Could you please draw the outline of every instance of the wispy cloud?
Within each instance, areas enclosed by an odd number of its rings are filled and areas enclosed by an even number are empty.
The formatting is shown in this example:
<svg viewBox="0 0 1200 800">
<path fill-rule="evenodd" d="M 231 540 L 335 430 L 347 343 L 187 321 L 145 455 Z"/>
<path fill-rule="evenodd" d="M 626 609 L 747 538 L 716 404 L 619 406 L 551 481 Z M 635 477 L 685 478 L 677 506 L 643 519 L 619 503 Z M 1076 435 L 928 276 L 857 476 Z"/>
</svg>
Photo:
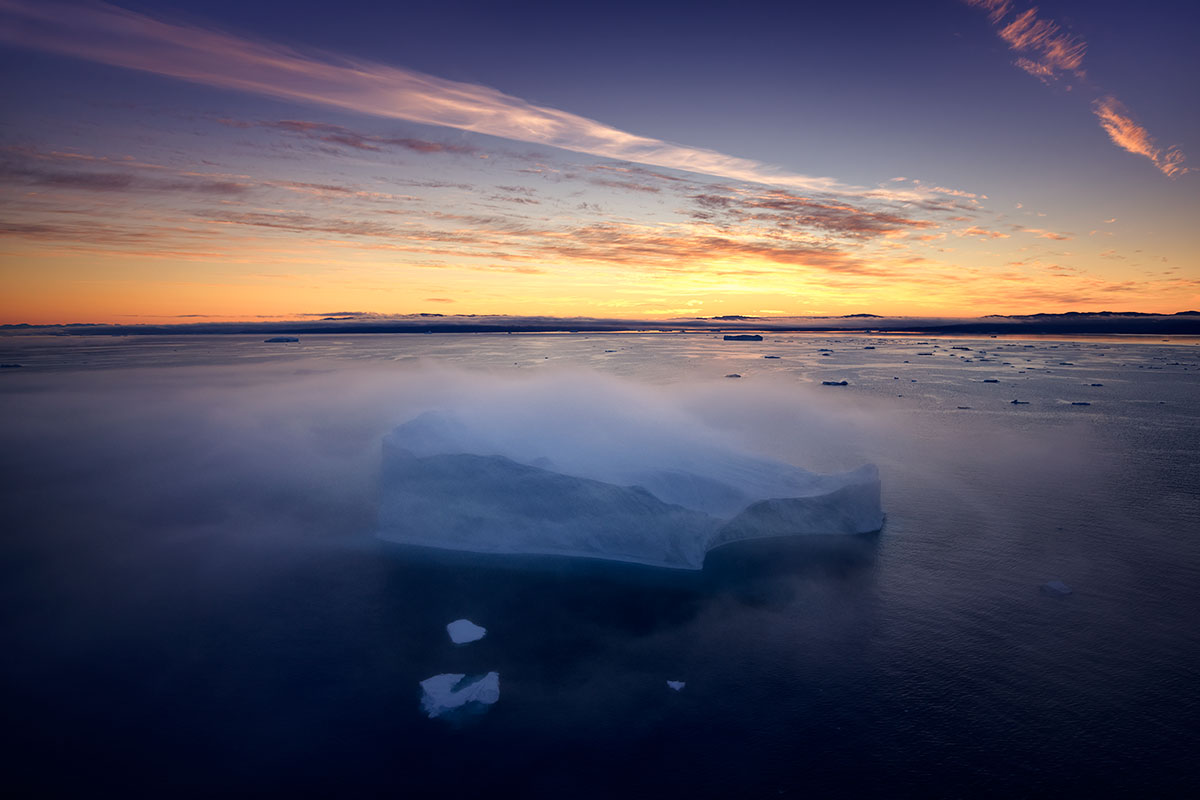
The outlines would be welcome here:
<svg viewBox="0 0 1200 800">
<path fill-rule="evenodd" d="M 441 142 L 402 136 L 378 136 L 361 133 L 340 125 L 298 120 L 288 120 L 251 122 L 222 118 L 218 122 L 236 128 L 269 128 L 327 144 L 374 152 L 380 152 L 390 148 L 399 148 L 426 154 L 438 153 L 479 154 L 479 149 L 466 145 Z"/>
<path fill-rule="evenodd" d="M 1055 22 L 1038 16 L 1038 10 L 1035 6 L 1019 12 L 1014 11 L 1012 0 L 963 0 L 966 4 L 984 11 L 999 35 L 1013 51 L 1022 54 L 1015 62 L 1017 66 L 1046 83 L 1056 80 L 1064 73 L 1070 72 L 1080 79 L 1084 79 L 1083 59 L 1088 45 L 1082 38 L 1066 32 Z M 1146 129 L 1135 122 L 1117 99 L 1109 94 L 1095 101 L 1095 114 L 1113 142 L 1126 151 L 1148 157 L 1167 177 L 1176 177 L 1189 171 L 1183 164 L 1185 157 L 1177 147 L 1159 149 Z"/>
<path fill-rule="evenodd" d="M 691 217 L 725 231 L 757 228 L 778 236 L 789 233 L 818 231 L 852 239 L 892 235 L 904 231 L 935 227 L 931 220 L 916 219 L 889 208 L 867 208 L 829 197 L 809 197 L 782 190 L 753 191 L 711 186 L 704 191 L 688 197 L 696 206 L 690 213 Z M 945 211 L 948 207 L 944 206 L 934 210 Z"/>
<path fill-rule="evenodd" d="M 0 40 L 12 46 L 33 48 L 208 85 L 359 112 L 365 114 L 463 130 L 641 164 L 808 190 L 854 192 L 833 179 L 789 173 L 753 160 L 634 134 L 561 110 L 540 106 L 485 86 L 448 80 L 412 70 L 323 53 L 310 55 L 282 45 L 164 21 L 102 3 L 65 3 L 54 0 L 0 0 Z M 309 134 L 337 136 L 337 132 L 297 129 Z M 348 146 L 373 145 L 372 141 L 339 141 Z"/>
<path fill-rule="evenodd" d="M 1028 54 L 1015 62 L 1019 67 L 1041 79 L 1056 78 L 1063 72 L 1070 71 L 1083 78 L 1082 64 L 1087 44 L 1077 37 L 1064 33 L 1055 22 L 1037 17 L 1037 8 L 1030 8 L 999 29 L 998 33 L 1014 51 Z"/>
<path fill-rule="evenodd" d="M 1116 145 L 1129 152 L 1149 158 L 1161 172 L 1170 177 L 1175 177 L 1189 172 L 1189 168 L 1183 166 L 1185 157 L 1178 147 L 1159 148 L 1147 130 L 1135 122 L 1121 103 L 1111 96 L 1107 96 L 1096 101 L 1094 109 L 1102 127 Z"/>
<path fill-rule="evenodd" d="M 13 183 L 26 186 L 106 192 L 166 192 L 179 191 L 210 195 L 238 196 L 248 191 L 250 187 L 248 183 L 196 174 L 179 174 L 173 177 L 148 176 L 132 170 L 85 170 L 51 169 L 0 161 L 0 183 Z"/>
<path fill-rule="evenodd" d="M 1058 78 L 1063 72 L 1071 72 L 1080 78 L 1084 77 L 1082 64 L 1087 44 L 1078 37 L 1066 32 L 1055 22 L 1038 16 L 1038 9 L 1033 6 L 1008 18 L 1013 9 L 1012 0 L 964 0 L 968 5 L 985 11 L 989 20 L 997 29 L 998 35 L 1015 51 L 1023 55 L 1014 63 L 1020 68 L 1046 82 Z"/>
</svg>

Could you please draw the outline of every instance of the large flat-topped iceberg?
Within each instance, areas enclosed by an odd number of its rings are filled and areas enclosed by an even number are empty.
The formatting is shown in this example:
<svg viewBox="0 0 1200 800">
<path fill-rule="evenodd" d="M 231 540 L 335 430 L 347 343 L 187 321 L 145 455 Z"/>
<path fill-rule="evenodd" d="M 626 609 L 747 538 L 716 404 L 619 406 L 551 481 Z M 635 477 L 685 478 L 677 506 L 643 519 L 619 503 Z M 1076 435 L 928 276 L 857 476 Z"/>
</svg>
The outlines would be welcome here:
<svg viewBox="0 0 1200 800">
<path fill-rule="evenodd" d="M 587 416 L 572 421 L 560 411 L 553 413 L 516 415 L 513 419 L 475 418 L 428 412 L 396 428 L 383 442 L 379 535 L 386 540 L 447 549 L 500 554 L 548 554 L 613 560 L 684 569 L 701 570 L 708 549 L 739 540 L 794 535 L 867 533 L 882 528 L 879 476 L 873 464 L 838 475 L 818 475 L 788 464 L 741 453 L 705 431 L 608 420 Z"/>
</svg>

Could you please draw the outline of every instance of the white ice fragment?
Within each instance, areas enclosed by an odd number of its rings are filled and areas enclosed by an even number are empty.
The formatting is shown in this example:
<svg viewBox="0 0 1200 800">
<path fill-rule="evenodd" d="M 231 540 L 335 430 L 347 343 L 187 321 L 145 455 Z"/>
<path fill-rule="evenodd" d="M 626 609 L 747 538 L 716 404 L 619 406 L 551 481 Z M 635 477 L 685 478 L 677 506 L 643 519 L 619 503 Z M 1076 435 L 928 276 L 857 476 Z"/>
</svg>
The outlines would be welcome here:
<svg viewBox="0 0 1200 800">
<path fill-rule="evenodd" d="M 420 682 L 422 693 L 421 706 L 430 718 L 435 718 L 457 709 L 465 708 L 474 703 L 476 710 L 482 710 L 481 707 L 493 704 L 499 699 L 499 676 L 497 672 L 490 672 L 485 675 L 468 677 L 464 674 L 450 673 L 436 675 Z"/>
<path fill-rule="evenodd" d="M 687 682 L 681 681 L 667 680 L 666 683 L 669 688 L 677 692 L 681 691 L 685 686 Z"/>
<path fill-rule="evenodd" d="M 482 638 L 486 635 L 486 628 L 477 625 L 466 619 L 460 619 L 448 624 L 446 628 L 452 642 L 456 644 L 464 644 L 476 641 Z"/>
</svg>

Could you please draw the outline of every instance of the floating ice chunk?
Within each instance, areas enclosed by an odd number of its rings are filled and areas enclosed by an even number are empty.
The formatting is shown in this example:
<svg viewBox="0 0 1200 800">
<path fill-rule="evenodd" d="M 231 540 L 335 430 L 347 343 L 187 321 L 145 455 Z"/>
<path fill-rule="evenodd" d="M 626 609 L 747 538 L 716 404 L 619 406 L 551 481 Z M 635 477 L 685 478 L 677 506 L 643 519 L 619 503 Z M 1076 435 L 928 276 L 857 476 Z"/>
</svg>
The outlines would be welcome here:
<svg viewBox="0 0 1200 800">
<path fill-rule="evenodd" d="M 383 442 L 378 535 L 385 540 L 444 549 L 497 554 L 541 554 L 602 559 L 692 570 L 701 569 L 708 550 L 737 540 L 792 535 L 869 533 L 882 528 L 879 475 L 873 464 L 839 475 L 818 475 L 782 462 L 752 457 L 705 438 L 703 430 L 668 431 L 645 424 L 640 428 L 627 420 L 606 420 L 595 409 L 582 419 L 553 419 L 554 409 L 537 414 L 480 424 L 433 413 L 424 414 L 394 430 Z M 610 434 L 621 425 L 629 426 L 624 437 Z"/>
<path fill-rule="evenodd" d="M 264 340 L 265 343 L 294 343 L 299 341 L 298 337 L 282 336 L 278 336 Z"/>
<path fill-rule="evenodd" d="M 723 335 L 723 341 L 763 341 L 763 336 L 756 334 L 735 334 L 733 335 Z"/>
<path fill-rule="evenodd" d="M 486 628 L 477 625 L 466 619 L 460 619 L 450 623 L 446 627 L 451 641 L 456 644 L 464 644 L 476 641 L 483 638 L 486 634 Z"/>
<path fill-rule="evenodd" d="M 681 691 L 685 686 L 687 682 L 681 681 L 667 680 L 666 683 L 669 688 L 677 692 Z"/>
<path fill-rule="evenodd" d="M 1065 597 L 1073 593 L 1073 589 L 1063 581 L 1056 579 L 1043 584 L 1039 590 L 1044 594 L 1057 597 Z"/>
<path fill-rule="evenodd" d="M 463 674 L 451 673 L 439 674 L 420 682 L 422 690 L 421 706 L 431 719 L 459 709 L 476 712 L 486 710 L 482 707 L 493 704 L 499 700 L 499 676 L 497 672 L 490 672 L 485 675 L 469 677 Z"/>
</svg>

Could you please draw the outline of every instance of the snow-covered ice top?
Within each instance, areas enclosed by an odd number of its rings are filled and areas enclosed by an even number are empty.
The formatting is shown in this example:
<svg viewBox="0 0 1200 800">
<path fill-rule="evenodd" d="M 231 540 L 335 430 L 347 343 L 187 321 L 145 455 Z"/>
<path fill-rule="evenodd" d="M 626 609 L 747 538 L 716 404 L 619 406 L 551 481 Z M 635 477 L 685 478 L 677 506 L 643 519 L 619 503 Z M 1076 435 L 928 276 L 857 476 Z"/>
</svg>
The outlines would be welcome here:
<svg viewBox="0 0 1200 800">
<path fill-rule="evenodd" d="M 446 627 L 447 631 L 452 642 L 456 644 L 464 644 L 476 641 L 483 638 L 487 631 L 484 627 L 477 625 L 466 619 L 460 619 L 449 623 Z"/>
<path fill-rule="evenodd" d="M 558 555 L 597 558 L 693 570 L 701 569 L 708 549 L 742 539 L 803 534 L 851 534 L 878 531 L 882 526 L 879 476 L 873 464 L 839 475 L 819 475 L 779 461 L 761 458 L 739 451 L 702 426 L 665 425 L 623 407 L 575 411 L 568 405 L 534 405 L 514 411 L 454 414 L 427 412 L 404 424 L 384 438 L 379 517 L 381 538 L 398 542 L 481 553 Z"/>
<path fill-rule="evenodd" d="M 430 718 L 435 718 L 456 710 L 483 710 L 479 707 L 493 704 L 499 700 L 499 676 L 497 672 L 490 672 L 484 675 L 469 677 L 464 674 L 454 673 L 439 674 L 420 682 L 422 690 L 421 706 Z"/>
</svg>

